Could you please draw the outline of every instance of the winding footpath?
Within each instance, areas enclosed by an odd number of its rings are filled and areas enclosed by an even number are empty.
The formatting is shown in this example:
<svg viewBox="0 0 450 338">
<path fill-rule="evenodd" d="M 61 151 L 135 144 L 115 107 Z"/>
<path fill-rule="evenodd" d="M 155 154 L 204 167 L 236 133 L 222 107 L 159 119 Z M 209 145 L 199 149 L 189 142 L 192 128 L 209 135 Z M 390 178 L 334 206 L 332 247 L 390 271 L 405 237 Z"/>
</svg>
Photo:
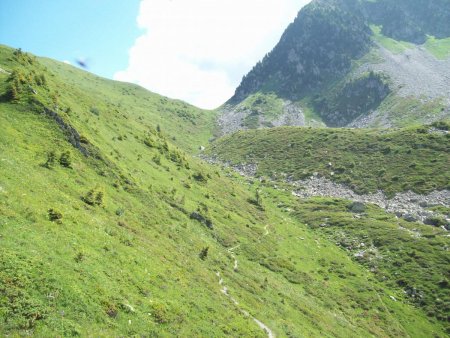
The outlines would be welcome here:
<svg viewBox="0 0 450 338">
<path fill-rule="evenodd" d="M 239 310 L 244 316 L 249 317 L 267 334 L 268 338 L 275 338 L 276 336 L 272 330 L 265 324 L 253 316 L 247 311 L 239 307 L 239 302 L 233 297 L 229 294 L 228 289 L 224 284 L 224 280 L 221 276 L 220 272 L 217 270 L 216 275 L 219 279 L 218 283 L 221 287 L 221 292 L 232 301 L 233 304 L 239 308 Z M 233 251 L 241 246 L 237 245 L 238 246 L 228 249 L 228 251 L 233 259 L 234 260 L 233 271 L 237 273 L 238 267 L 238 261 Z M 262 237 L 269 235 L 268 224 L 264 227 L 265 232 Z"/>
</svg>

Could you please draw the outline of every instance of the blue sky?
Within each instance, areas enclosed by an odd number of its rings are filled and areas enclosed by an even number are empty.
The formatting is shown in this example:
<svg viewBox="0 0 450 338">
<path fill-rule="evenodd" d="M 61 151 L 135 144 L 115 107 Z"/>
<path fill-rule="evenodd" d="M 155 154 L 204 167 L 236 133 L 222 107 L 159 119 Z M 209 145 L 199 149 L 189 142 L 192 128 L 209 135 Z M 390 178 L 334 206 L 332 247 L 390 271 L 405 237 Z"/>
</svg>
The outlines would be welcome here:
<svg viewBox="0 0 450 338">
<path fill-rule="evenodd" d="M 242 77 L 275 46 L 288 24 L 293 21 L 299 10 L 311 0 L 0 0 L 0 44 L 8 45 L 38 55 L 76 64 L 76 59 L 87 60 L 89 71 L 104 77 L 138 84 L 154 92 L 173 98 L 181 99 L 200 107 L 209 109 L 216 108 L 232 96 Z"/>
<path fill-rule="evenodd" d="M 104 77 L 112 78 L 115 72 L 126 67 L 128 63 L 128 52 L 136 39 L 142 32 L 138 27 L 136 20 L 139 10 L 140 0 L 0 0 L 0 43 L 24 50 L 40 56 L 44 56 L 73 63 L 79 58 L 86 58 L 89 66 L 89 70 Z"/>
</svg>

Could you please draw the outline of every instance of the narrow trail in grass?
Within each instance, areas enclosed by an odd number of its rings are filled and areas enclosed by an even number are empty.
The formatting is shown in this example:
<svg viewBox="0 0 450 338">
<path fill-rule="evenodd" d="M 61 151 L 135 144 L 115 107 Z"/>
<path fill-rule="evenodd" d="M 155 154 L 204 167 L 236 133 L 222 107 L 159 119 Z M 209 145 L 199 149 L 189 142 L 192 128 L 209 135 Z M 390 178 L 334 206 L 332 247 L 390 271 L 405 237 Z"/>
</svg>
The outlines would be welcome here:
<svg viewBox="0 0 450 338">
<path fill-rule="evenodd" d="M 229 294 L 228 289 L 224 284 L 224 280 L 221 276 L 219 271 L 215 273 L 219 280 L 219 284 L 221 287 L 221 292 L 226 296 L 238 307 L 240 311 L 244 316 L 249 317 L 267 334 L 268 338 L 275 338 L 276 336 L 272 330 L 265 324 L 253 316 L 247 311 L 241 308 L 238 301 L 233 297 Z M 233 259 L 234 260 L 233 271 L 237 273 L 238 265 L 238 261 L 233 251 L 241 246 L 237 245 L 238 246 L 228 249 L 228 251 Z M 264 226 L 265 233 L 261 236 L 264 237 L 270 233 L 268 229 L 269 225 Z"/>
</svg>

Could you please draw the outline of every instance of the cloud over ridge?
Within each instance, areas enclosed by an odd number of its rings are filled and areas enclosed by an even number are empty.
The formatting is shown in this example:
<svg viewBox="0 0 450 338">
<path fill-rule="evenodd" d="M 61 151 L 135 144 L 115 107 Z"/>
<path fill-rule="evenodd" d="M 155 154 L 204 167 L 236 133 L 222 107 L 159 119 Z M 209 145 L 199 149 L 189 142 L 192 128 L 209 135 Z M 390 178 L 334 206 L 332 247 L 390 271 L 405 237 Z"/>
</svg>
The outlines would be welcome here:
<svg viewBox="0 0 450 338">
<path fill-rule="evenodd" d="M 243 75 L 277 43 L 282 33 L 289 23 L 293 21 L 298 11 L 309 0 L 153 0 L 142 0 L 137 21 L 139 26 L 145 33 L 137 39 L 129 52 L 129 63 L 127 69 L 117 72 L 113 77 L 118 80 L 136 83 L 150 90 L 169 97 L 181 99 L 200 107 L 210 109 L 215 108 L 232 96 Z"/>
</svg>

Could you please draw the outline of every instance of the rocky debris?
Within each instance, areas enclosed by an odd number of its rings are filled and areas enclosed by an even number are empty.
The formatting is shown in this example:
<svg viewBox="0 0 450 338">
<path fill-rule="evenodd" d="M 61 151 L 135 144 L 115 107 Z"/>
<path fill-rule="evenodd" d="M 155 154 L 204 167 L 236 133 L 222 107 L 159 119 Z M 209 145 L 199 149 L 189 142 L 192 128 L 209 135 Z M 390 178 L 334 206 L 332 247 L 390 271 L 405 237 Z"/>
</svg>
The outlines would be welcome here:
<svg viewBox="0 0 450 338">
<path fill-rule="evenodd" d="M 428 114 L 422 118 L 422 122 L 426 124 L 442 119 L 450 115 L 450 57 L 446 60 L 438 60 L 422 46 L 418 46 L 414 48 L 408 49 L 401 53 L 396 54 L 378 45 L 378 53 L 383 61 L 378 63 L 366 63 L 356 70 L 352 76 L 356 77 L 363 73 L 370 71 L 379 72 L 383 73 L 389 76 L 391 83 L 390 87 L 397 96 L 404 98 L 411 98 L 420 99 L 423 104 L 433 100 L 442 100 L 444 110 L 439 113 L 432 113 Z M 382 127 L 393 127 L 389 117 L 389 112 L 379 110 L 375 110 L 369 114 L 361 116 L 347 126 L 359 128 L 376 125 Z"/>
<path fill-rule="evenodd" d="M 312 124 L 320 124 L 320 122 L 315 121 L 307 122 L 305 116 L 301 107 L 297 104 L 286 99 L 283 104 L 283 111 L 278 116 L 271 118 L 264 115 L 264 113 L 257 113 L 258 122 L 257 124 L 257 128 L 288 126 L 304 126 Z M 245 130 L 250 129 L 245 124 L 246 117 L 256 112 L 239 104 L 235 106 L 228 104 L 221 108 L 221 114 L 218 119 L 217 122 L 222 134 L 228 134 L 233 133 L 239 130 Z"/>
<path fill-rule="evenodd" d="M 412 222 L 418 221 L 429 225 L 429 219 L 440 218 L 445 219 L 446 225 L 442 228 L 450 231 L 450 220 L 447 215 L 442 215 L 427 209 L 429 207 L 437 206 L 441 205 L 446 207 L 450 207 L 450 191 L 446 190 L 434 191 L 427 195 L 420 195 L 410 191 L 398 193 L 392 198 L 389 198 L 380 190 L 375 193 L 359 195 L 348 187 L 319 176 L 316 173 L 308 179 L 299 181 L 292 181 L 286 178 L 287 183 L 292 184 L 296 189 L 291 193 L 299 198 L 322 197 L 329 197 L 346 199 L 354 202 L 349 207 L 349 211 L 355 213 L 354 218 L 359 218 L 361 213 L 365 210 L 363 204 L 369 203 L 374 204 L 399 217 L 403 218 L 407 221 Z M 219 164 L 231 168 L 244 177 L 255 177 L 259 166 L 255 163 L 233 164 L 229 162 L 222 162 L 218 159 L 214 157 L 199 156 L 205 161 L 210 164 Z M 320 226 L 327 227 L 326 222 Z"/>
<path fill-rule="evenodd" d="M 224 162 L 221 161 L 215 157 L 200 155 L 199 158 L 208 163 L 214 165 L 221 165 L 227 168 L 231 168 L 242 176 L 247 177 L 255 177 L 259 166 L 255 163 L 250 163 L 232 164 L 230 161 Z"/>
<path fill-rule="evenodd" d="M 446 60 L 438 60 L 422 46 L 418 46 L 412 49 L 408 49 L 401 53 L 395 54 L 379 45 L 378 52 L 383 61 L 379 63 L 365 64 L 358 71 L 360 74 L 368 71 L 381 72 L 389 75 L 393 84 L 393 88 L 397 88 L 397 95 L 404 97 L 408 97 L 412 96 L 417 98 L 434 99 L 444 97 L 450 105 L 450 58 Z"/>
<path fill-rule="evenodd" d="M 283 113 L 274 120 L 266 120 L 265 116 L 263 119 L 262 124 L 266 124 L 270 123 L 273 127 L 288 126 L 303 126 L 307 125 L 304 114 L 302 108 L 290 101 L 285 101 L 283 105 Z"/>
<path fill-rule="evenodd" d="M 222 133 L 223 134 L 227 134 L 235 132 L 242 129 L 247 129 L 242 126 L 245 117 L 250 113 L 246 110 L 238 106 L 226 105 L 221 109 L 221 115 L 217 118 L 217 123 Z"/>
<path fill-rule="evenodd" d="M 251 163 L 247 164 L 243 164 L 233 165 L 231 167 L 236 171 L 242 176 L 255 176 L 258 168 L 257 164 Z"/>
<path fill-rule="evenodd" d="M 436 134 L 445 135 L 449 134 L 449 131 L 447 130 L 438 129 L 433 127 L 434 128 L 431 128 L 427 131 L 431 134 Z"/>
<path fill-rule="evenodd" d="M 58 113 L 54 111 L 44 107 L 44 113 L 53 119 L 58 125 L 65 134 L 69 142 L 85 156 L 90 156 L 88 149 L 82 144 L 82 140 L 80 135 L 76 129 L 66 122 L 64 120 Z"/>
<path fill-rule="evenodd" d="M 359 195 L 346 186 L 331 181 L 322 177 L 314 176 L 306 180 L 295 182 L 292 184 L 299 189 L 293 192 L 294 195 L 302 198 L 307 198 L 316 196 L 340 198 L 362 203 L 372 203 L 399 217 L 411 222 L 418 221 L 422 222 L 431 217 L 437 217 L 441 215 L 425 208 L 429 207 L 441 205 L 448 207 L 450 204 L 450 190 L 434 191 L 427 195 L 420 195 L 410 191 L 396 194 L 393 198 L 388 198 L 381 190 L 371 194 Z"/>
</svg>

